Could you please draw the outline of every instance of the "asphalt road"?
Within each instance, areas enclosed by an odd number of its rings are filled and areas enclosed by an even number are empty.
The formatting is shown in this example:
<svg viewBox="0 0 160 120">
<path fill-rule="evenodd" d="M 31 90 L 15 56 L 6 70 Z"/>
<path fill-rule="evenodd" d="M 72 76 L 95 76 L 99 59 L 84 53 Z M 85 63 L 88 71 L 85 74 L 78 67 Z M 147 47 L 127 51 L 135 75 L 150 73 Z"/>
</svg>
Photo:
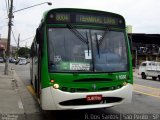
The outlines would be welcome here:
<svg viewBox="0 0 160 120">
<path fill-rule="evenodd" d="M 159 98 L 148 94 L 147 95 L 142 92 L 144 91 L 139 92 L 135 91 L 134 90 L 133 95 L 132 103 L 130 104 L 121 105 L 109 108 L 103 109 L 82 110 L 78 110 L 58 111 L 59 112 L 51 111 L 44 111 L 40 113 L 45 116 L 45 120 L 70 120 L 106 120 L 110 119 L 117 120 L 121 119 L 128 120 L 134 120 L 132 119 L 138 120 L 142 119 L 149 120 L 153 119 L 156 120 L 160 120 L 160 96 Z M 26 86 L 30 85 L 30 79 L 29 64 L 25 65 L 16 65 L 12 64 L 12 66 L 16 71 L 16 72 L 20 78 Z M 160 91 L 160 81 L 154 81 L 150 79 L 144 80 L 143 80 L 140 78 L 135 77 L 134 79 L 134 83 L 139 85 L 146 86 L 145 88 L 146 90 L 149 85 L 149 87 Z"/>
</svg>

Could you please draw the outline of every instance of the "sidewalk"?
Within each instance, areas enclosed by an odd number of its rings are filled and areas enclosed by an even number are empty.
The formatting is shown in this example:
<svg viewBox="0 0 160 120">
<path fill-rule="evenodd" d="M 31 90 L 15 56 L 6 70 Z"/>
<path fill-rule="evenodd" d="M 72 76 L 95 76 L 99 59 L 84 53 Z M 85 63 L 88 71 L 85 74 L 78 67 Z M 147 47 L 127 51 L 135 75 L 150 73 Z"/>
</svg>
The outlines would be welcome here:
<svg viewBox="0 0 160 120">
<path fill-rule="evenodd" d="M 13 77 L 13 71 L 10 70 L 9 73 L 9 75 L 4 75 L 4 63 L 0 63 L 0 120 L 11 120 L 9 119 L 16 120 L 25 120 L 25 118 L 23 106 L 21 99 L 21 98 L 18 93 L 17 84 L 16 80 Z"/>
<path fill-rule="evenodd" d="M 0 120 L 40 120 L 44 119 L 44 118 L 41 112 L 41 109 L 39 109 L 39 105 L 28 91 L 26 87 L 22 81 L 17 75 L 14 69 L 9 69 L 9 75 L 4 75 L 4 63 L 0 63 Z"/>
</svg>

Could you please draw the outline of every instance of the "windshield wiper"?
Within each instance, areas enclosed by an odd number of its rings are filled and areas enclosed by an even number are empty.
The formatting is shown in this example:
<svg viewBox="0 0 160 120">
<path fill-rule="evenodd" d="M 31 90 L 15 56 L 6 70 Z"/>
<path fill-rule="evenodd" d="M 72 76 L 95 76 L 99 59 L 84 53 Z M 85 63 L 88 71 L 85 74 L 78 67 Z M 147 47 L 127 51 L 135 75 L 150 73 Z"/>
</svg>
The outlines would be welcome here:
<svg viewBox="0 0 160 120">
<path fill-rule="evenodd" d="M 83 43 L 88 44 L 89 44 L 88 40 L 78 31 L 71 25 L 69 24 L 67 24 L 67 28 L 73 33 L 76 35 L 74 36 L 77 36 Z"/>
<path fill-rule="evenodd" d="M 99 47 L 101 45 L 103 40 L 104 40 L 105 37 L 108 32 L 109 30 L 110 32 L 110 28 L 107 28 L 103 34 L 99 41 L 101 41 L 99 43 Z"/>
<path fill-rule="evenodd" d="M 96 46 L 99 58 L 100 58 L 100 54 L 99 47 L 102 43 L 106 35 L 109 30 L 109 29 L 108 27 L 106 31 L 105 29 L 105 31 L 100 39 L 98 41 L 98 37 L 97 33 L 95 33 L 96 39 Z"/>
<path fill-rule="evenodd" d="M 96 46 L 99 58 L 100 58 L 99 45 L 97 35 L 97 33 L 95 33 L 96 39 Z"/>
<path fill-rule="evenodd" d="M 74 33 L 74 35 L 78 37 L 80 41 L 81 40 L 83 43 L 87 44 L 88 52 L 88 57 L 89 55 L 89 43 L 87 31 L 86 32 L 86 38 L 78 31 L 70 24 L 67 24 L 67 28 L 73 33 Z"/>
<path fill-rule="evenodd" d="M 87 43 L 88 53 L 88 57 L 89 55 L 89 43 L 87 31 L 86 32 L 86 36 L 88 44 Z"/>
</svg>

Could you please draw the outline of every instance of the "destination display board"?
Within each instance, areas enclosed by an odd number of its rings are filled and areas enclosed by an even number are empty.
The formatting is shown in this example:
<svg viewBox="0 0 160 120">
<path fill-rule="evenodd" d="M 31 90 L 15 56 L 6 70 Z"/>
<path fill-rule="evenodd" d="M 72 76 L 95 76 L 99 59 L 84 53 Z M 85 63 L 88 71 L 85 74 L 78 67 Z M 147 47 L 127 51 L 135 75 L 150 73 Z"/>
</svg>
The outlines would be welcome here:
<svg viewBox="0 0 160 120">
<path fill-rule="evenodd" d="M 115 26 L 124 27 L 125 25 L 125 23 L 123 17 L 117 16 L 114 14 L 112 16 L 111 12 L 110 14 L 95 14 L 87 12 L 86 13 L 76 12 L 52 12 L 54 13 L 50 13 L 47 17 L 47 21 L 46 22 L 51 24 L 51 23 L 55 24 L 53 23 L 67 23 L 84 24 L 89 24 L 102 25 L 106 25 Z"/>
</svg>

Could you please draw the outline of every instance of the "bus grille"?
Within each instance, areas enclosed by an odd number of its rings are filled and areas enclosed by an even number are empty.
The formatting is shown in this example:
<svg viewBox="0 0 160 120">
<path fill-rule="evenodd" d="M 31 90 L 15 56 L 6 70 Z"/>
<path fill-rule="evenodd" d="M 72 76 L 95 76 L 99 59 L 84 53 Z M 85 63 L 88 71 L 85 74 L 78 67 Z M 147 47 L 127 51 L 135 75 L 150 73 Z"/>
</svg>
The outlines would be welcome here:
<svg viewBox="0 0 160 120">
<path fill-rule="evenodd" d="M 89 92 L 102 91 L 109 91 L 119 89 L 123 86 L 121 85 L 116 86 L 104 87 L 98 88 L 94 90 L 87 88 L 72 88 L 66 87 L 62 87 L 61 90 L 65 92 L 69 92 L 73 93 L 78 92 Z"/>
<path fill-rule="evenodd" d="M 104 78 L 90 78 L 88 79 L 82 79 L 74 80 L 74 82 L 99 82 L 112 81 L 114 79 L 110 79 L 106 78 L 108 79 Z"/>
<path fill-rule="evenodd" d="M 98 91 L 107 91 L 119 89 L 123 86 L 121 85 L 116 86 L 106 87 L 99 88 Z"/>
<path fill-rule="evenodd" d="M 70 100 L 61 102 L 58 104 L 65 106 L 72 106 L 83 105 L 87 105 L 102 104 L 112 103 L 119 102 L 120 102 L 124 99 L 117 97 L 103 97 L 103 100 L 101 101 L 91 101 L 93 102 L 89 101 L 85 101 L 87 100 L 85 98 L 79 99 Z"/>
</svg>

